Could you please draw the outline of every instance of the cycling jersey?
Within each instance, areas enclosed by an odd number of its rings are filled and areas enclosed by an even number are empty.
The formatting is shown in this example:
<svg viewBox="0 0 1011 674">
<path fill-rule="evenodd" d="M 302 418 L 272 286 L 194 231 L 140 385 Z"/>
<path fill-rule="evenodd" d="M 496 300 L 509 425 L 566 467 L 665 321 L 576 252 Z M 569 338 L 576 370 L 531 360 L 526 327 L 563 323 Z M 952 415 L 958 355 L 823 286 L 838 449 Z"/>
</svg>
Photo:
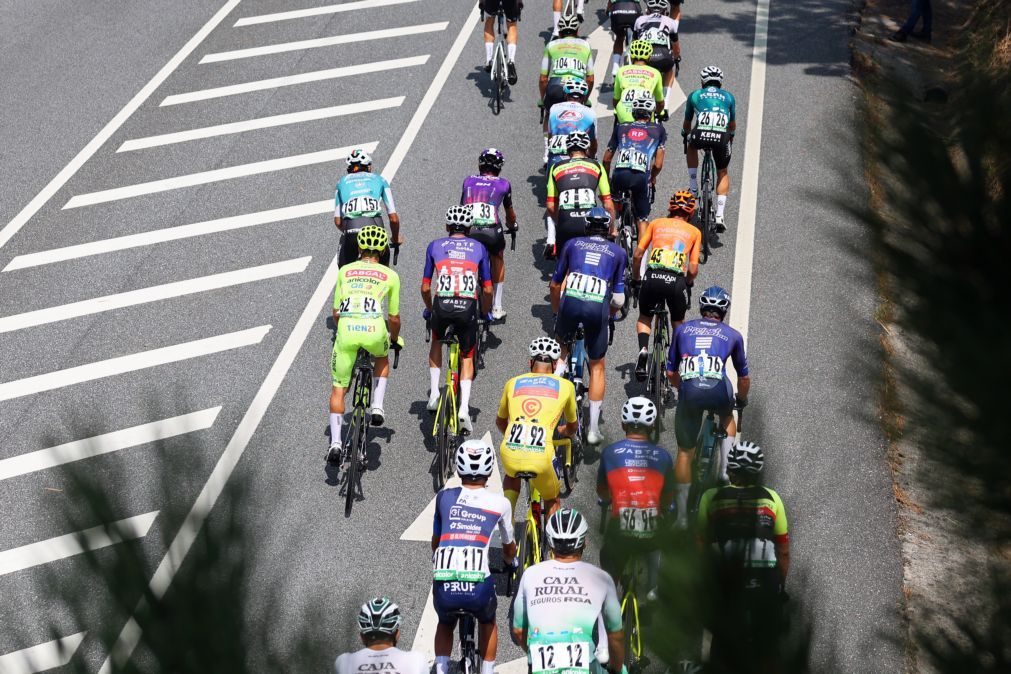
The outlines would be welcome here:
<svg viewBox="0 0 1011 674">
<path fill-rule="evenodd" d="M 490 263 L 487 252 L 483 245 L 469 237 L 459 236 L 449 236 L 432 241 L 427 248 L 422 282 L 432 286 L 436 301 L 445 300 L 455 304 L 459 300 L 477 301 L 481 287 L 491 287 Z"/>
<path fill-rule="evenodd" d="M 564 562 L 548 559 L 529 568 L 522 574 L 513 605 L 513 628 L 526 630 L 528 659 L 532 674 L 588 674 L 595 659 L 592 633 L 599 615 L 603 617 L 605 632 L 612 633 L 622 629 L 621 609 L 614 582 L 606 572 L 584 561 Z M 607 635 L 598 635 L 599 642 L 605 640 Z"/>
<path fill-rule="evenodd" d="M 461 205 L 470 205 L 473 216 L 472 229 L 480 229 L 501 227 L 501 221 L 499 215 L 499 207 L 512 208 L 512 200 L 511 183 L 506 179 L 495 175 L 485 174 L 470 176 L 464 180 L 460 202 Z"/>
<path fill-rule="evenodd" d="M 569 134 L 578 131 L 586 132 L 592 140 L 596 138 L 596 114 L 593 109 L 575 101 L 564 101 L 553 105 L 550 109 L 548 119 L 549 147 L 549 168 L 560 161 L 568 158 L 566 143 Z"/>
<path fill-rule="evenodd" d="M 627 262 L 627 254 L 618 244 L 608 241 L 602 236 L 597 235 L 590 237 L 581 237 L 568 241 L 563 248 L 551 280 L 557 284 L 564 284 L 554 333 L 564 342 L 572 339 L 580 324 L 584 325 L 584 345 L 591 361 L 605 357 L 608 345 L 608 320 L 611 298 L 614 293 L 624 293 L 624 272 Z"/>
<path fill-rule="evenodd" d="M 684 121 L 690 122 L 694 121 L 693 129 L 708 132 L 723 133 L 728 131 L 729 124 L 735 122 L 736 106 L 734 95 L 718 87 L 711 86 L 693 91 L 689 96 L 686 103 Z"/>
<path fill-rule="evenodd" d="M 621 34 L 627 29 L 631 29 L 634 25 L 641 13 L 641 9 L 638 0 L 613 0 L 610 4 L 610 22 L 612 33 Z"/>
<path fill-rule="evenodd" d="M 341 388 L 347 388 L 359 348 L 365 348 L 374 358 L 387 355 L 389 344 L 386 321 L 383 314 L 383 303 L 388 302 L 387 310 L 390 316 L 399 315 L 399 303 L 400 281 L 396 272 L 378 263 L 363 261 L 348 264 L 339 270 L 334 293 L 333 308 L 339 315 L 331 363 L 333 386 Z"/>
<path fill-rule="evenodd" d="M 616 119 L 618 123 L 625 123 L 634 121 L 629 105 L 632 101 L 652 96 L 658 104 L 664 101 L 663 82 L 662 75 L 657 69 L 647 65 L 628 64 L 619 68 L 615 76 L 613 85 L 614 93 L 613 99 Z"/>
<path fill-rule="evenodd" d="M 385 204 L 388 213 L 392 214 L 397 213 L 388 181 L 380 175 L 364 171 L 344 175 L 337 184 L 335 194 L 335 217 L 341 218 L 345 233 L 356 231 L 366 225 L 372 224 L 383 225 L 381 217 L 381 205 Z"/>
<path fill-rule="evenodd" d="M 679 274 L 687 274 L 690 266 L 698 265 L 701 246 L 701 233 L 698 228 L 681 218 L 659 218 L 650 222 L 638 245 L 638 252 L 646 257 L 648 269 L 655 269 L 669 271 Z"/>
<path fill-rule="evenodd" d="M 362 674 L 374 672 L 381 672 L 385 674 L 429 674 L 430 669 L 425 654 L 418 651 L 405 651 L 392 646 L 380 650 L 363 648 L 355 652 L 342 654 L 335 660 L 335 674 Z"/>
<path fill-rule="evenodd" d="M 555 453 L 553 434 L 563 417 L 565 423 L 573 423 L 578 419 L 574 386 L 571 382 L 553 374 L 528 373 L 511 378 L 505 385 L 500 401 L 497 416 L 508 421 L 500 449 L 503 469 L 508 476 L 515 477 L 518 472 L 532 472 L 538 475 L 531 482 L 546 500 L 558 497 L 559 487 L 553 464 Z"/>
<path fill-rule="evenodd" d="M 650 172 L 657 151 L 665 148 L 667 133 L 662 125 L 654 122 L 633 121 L 629 123 L 619 123 L 615 125 L 607 147 L 613 154 L 612 162 L 613 170 L 628 169 L 639 172 Z"/>
<path fill-rule="evenodd" d="M 776 545 L 788 542 L 788 524 L 784 505 L 778 494 L 770 488 L 758 485 L 740 486 L 729 485 L 709 489 L 703 494 L 697 514 L 698 532 L 705 542 L 711 544 L 713 551 L 721 562 L 738 568 L 757 569 L 775 568 L 777 564 Z"/>
<path fill-rule="evenodd" d="M 662 14 L 651 14 L 637 18 L 634 27 L 636 39 L 646 41 L 652 45 L 655 53 L 657 49 L 670 51 L 671 41 L 677 41 L 678 23 L 670 17 Z"/>
<path fill-rule="evenodd" d="M 585 79 L 593 74 L 593 59 L 591 47 L 586 39 L 570 36 L 557 38 L 547 43 L 544 50 L 541 67 L 540 74 L 551 79 L 572 76 Z"/>
<path fill-rule="evenodd" d="M 596 195 L 598 191 L 604 203 L 610 201 L 611 195 L 608 177 L 602 166 L 598 161 L 588 158 L 575 158 L 558 163 L 548 171 L 547 204 L 549 209 L 556 204 L 558 208 L 557 219 L 557 246 L 560 251 L 565 242 L 582 235 L 585 231 L 585 215 L 589 210 L 598 205 Z"/>
<path fill-rule="evenodd" d="M 645 440 L 623 439 L 605 448 L 602 452 L 597 477 L 598 485 L 606 484 L 610 493 L 611 503 L 610 510 L 613 524 L 622 535 L 638 538 L 649 538 L 655 535 L 659 517 L 663 515 L 660 509 L 662 502 L 668 503 L 672 502 L 675 479 L 673 461 L 668 451 Z"/>
</svg>

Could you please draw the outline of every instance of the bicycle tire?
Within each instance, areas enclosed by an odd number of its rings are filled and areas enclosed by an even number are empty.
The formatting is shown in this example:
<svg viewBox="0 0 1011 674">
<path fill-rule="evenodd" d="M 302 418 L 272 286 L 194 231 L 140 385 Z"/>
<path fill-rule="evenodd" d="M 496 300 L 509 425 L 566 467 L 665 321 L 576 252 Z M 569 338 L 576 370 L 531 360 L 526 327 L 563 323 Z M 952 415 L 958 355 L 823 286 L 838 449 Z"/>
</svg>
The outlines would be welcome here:
<svg viewBox="0 0 1011 674">
<path fill-rule="evenodd" d="M 362 433 L 362 427 L 365 423 L 364 412 L 363 408 L 356 408 L 352 416 L 352 427 L 349 437 L 352 441 L 349 450 L 350 454 L 345 487 L 345 518 L 350 517 L 354 502 L 357 496 L 361 476 L 360 469 L 359 437 Z"/>
<path fill-rule="evenodd" d="M 639 657 L 635 653 L 634 643 L 638 642 L 638 650 L 641 650 L 641 634 L 636 616 L 638 607 L 637 599 L 633 591 L 627 591 L 623 603 L 623 629 L 625 637 L 625 659 L 624 663 L 627 671 L 631 674 L 639 671 Z"/>
<path fill-rule="evenodd" d="M 463 615 L 459 621 L 461 636 L 461 670 L 463 674 L 480 674 L 481 663 L 477 651 L 474 634 L 475 630 L 475 622 L 472 616 L 468 615 Z"/>
<path fill-rule="evenodd" d="M 449 404 L 449 396 L 445 387 L 444 387 L 436 419 L 436 440 L 437 444 L 435 465 L 436 471 L 436 491 L 441 490 L 445 485 L 447 479 L 448 447 L 449 424 L 448 420 Z"/>
</svg>

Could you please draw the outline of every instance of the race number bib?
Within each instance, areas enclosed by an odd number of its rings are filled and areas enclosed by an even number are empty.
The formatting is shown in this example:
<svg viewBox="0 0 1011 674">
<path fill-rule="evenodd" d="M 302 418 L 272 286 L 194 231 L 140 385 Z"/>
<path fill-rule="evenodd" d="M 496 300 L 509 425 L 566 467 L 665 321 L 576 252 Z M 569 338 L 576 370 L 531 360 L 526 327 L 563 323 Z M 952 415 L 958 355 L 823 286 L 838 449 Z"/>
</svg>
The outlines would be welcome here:
<svg viewBox="0 0 1011 674">
<path fill-rule="evenodd" d="M 557 77 L 563 75 L 574 75 L 582 77 L 586 72 L 586 65 L 580 59 L 573 57 L 558 57 L 553 61 L 552 72 L 553 76 Z"/>
<path fill-rule="evenodd" d="M 563 155 L 567 153 L 567 142 L 568 134 L 558 134 L 550 136 L 548 148 L 551 154 Z"/>
<path fill-rule="evenodd" d="M 338 313 L 343 316 L 366 317 L 381 316 L 381 306 L 379 301 L 375 298 L 363 295 L 353 295 L 341 299 L 338 308 Z"/>
<path fill-rule="evenodd" d="M 596 205 L 595 193 L 593 189 L 587 188 L 577 188 L 562 191 L 559 195 L 559 205 L 562 210 L 579 210 L 590 209 Z"/>
<path fill-rule="evenodd" d="M 380 214 L 381 205 L 379 200 L 372 197 L 365 196 L 361 197 L 356 197 L 347 202 L 343 208 L 343 215 L 348 218 L 357 217 L 376 216 Z"/>
<path fill-rule="evenodd" d="M 620 149 L 616 155 L 615 162 L 615 168 L 628 168 L 640 172 L 644 172 L 648 169 L 649 163 L 649 159 L 647 155 L 635 148 L 626 147 Z"/>
<path fill-rule="evenodd" d="M 729 117 L 726 113 L 719 111 L 713 110 L 698 113 L 698 119 L 697 128 L 701 130 L 723 132 L 727 130 L 729 123 Z"/>
<path fill-rule="evenodd" d="M 472 225 L 478 227 L 485 227 L 497 224 L 497 210 L 492 204 L 481 202 L 476 202 L 469 205 L 472 215 Z"/>
<path fill-rule="evenodd" d="M 663 47 L 669 46 L 669 33 L 661 27 L 651 27 L 643 32 L 639 39 L 646 41 L 654 45 L 665 46 Z"/>
<path fill-rule="evenodd" d="M 530 661 L 532 674 L 572 674 L 589 672 L 589 665 L 593 652 L 591 643 L 587 641 L 575 641 L 571 642 L 543 644 L 530 644 Z"/>
<path fill-rule="evenodd" d="M 574 272 L 569 274 L 566 279 L 565 291 L 565 295 L 574 299 L 599 303 L 603 302 L 606 296 L 608 288 L 607 282 L 603 279 L 593 276 L 580 273 Z"/>
<path fill-rule="evenodd" d="M 648 263 L 648 268 L 657 268 L 671 270 L 681 274 L 685 273 L 687 257 L 685 251 L 671 250 L 659 248 L 655 248 L 651 251 Z"/>
<path fill-rule="evenodd" d="M 723 379 L 724 373 L 724 360 L 718 356 L 708 354 L 704 351 L 698 355 L 682 359 L 679 365 L 679 373 L 682 380 L 698 379 L 701 378 L 715 380 L 719 380 Z"/>
<path fill-rule="evenodd" d="M 642 100 L 653 97 L 651 92 L 640 88 L 631 88 L 626 90 L 622 93 L 621 102 L 629 106 L 633 101 Z"/>
<path fill-rule="evenodd" d="M 450 297 L 459 296 L 477 298 L 477 276 L 472 270 L 452 269 L 442 269 L 437 277 L 436 288 L 436 295 L 440 297 Z"/>
<path fill-rule="evenodd" d="M 619 525 L 622 532 L 629 535 L 647 536 L 651 535 L 655 532 L 658 521 L 658 512 L 657 508 L 630 508 L 621 508 L 619 511 Z"/>
<path fill-rule="evenodd" d="M 488 574 L 485 569 L 487 558 L 487 551 L 484 547 L 469 546 L 465 547 L 439 547 L 433 555 L 433 580 L 440 581 L 481 582 L 485 580 Z"/>
<path fill-rule="evenodd" d="M 507 430 L 506 439 L 506 447 L 514 450 L 536 452 L 544 452 L 547 440 L 547 431 L 543 427 L 524 420 L 518 420 L 513 422 Z"/>
</svg>

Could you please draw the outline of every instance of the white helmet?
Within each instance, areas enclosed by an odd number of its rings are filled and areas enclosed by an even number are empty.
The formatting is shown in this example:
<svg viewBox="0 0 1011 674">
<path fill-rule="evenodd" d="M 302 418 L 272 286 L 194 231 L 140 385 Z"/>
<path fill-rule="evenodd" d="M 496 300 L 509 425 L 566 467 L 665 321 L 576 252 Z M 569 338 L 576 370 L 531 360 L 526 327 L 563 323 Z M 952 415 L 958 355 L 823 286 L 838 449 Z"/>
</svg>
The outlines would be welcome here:
<svg viewBox="0 0 1011 674">
<path fill-rule="evenodd" d="M 667 14 L 670 9 L 670 4 L 669 0 L 646 0 L 645 4 L 648 10 L 655 13 L 660 13 Z"/>
<path fill-rule="evenodd" d="M 727 472 L 746 472 L 755 475 L 762 471 L 764 464 L 764 454 L 759 445 L 749 442 L 743 442 L 733 446 L 728 454 L 727 463 Z"/>
<path fill-rule="evenodd" d="M 395 635 L 401 624 L 401 615 L 398 606 L 386 597 L 374 597 L 362 605 L 358 617 L 359 629 L 361 634 L 379 633 Z"/>
<path fill-rule="evenodd" d="M 347 156 L 346 161 L 348 167 L 356 165 L 367 167 L 372 165 L 372 160 L 369 154 L 362 149 L 355 149 Z"/>
<path fill-rule="evenodd" d="M 575 509 L 564 508 L 556 511 L 549 519 L 545 528 L 548 544 L 553 551 L 563 554 L 569 554 L 584 549 L 588 530 L 586 519 Z"/>
<path fill-rule="evenodd" d="M 651 427 L 655 422 L 658 415 L 656 406 L 650 399 L 640 396 L 636 396 L 631 398 L 625 402 L 622 408 L 622 424 L 639 425 Z"/>
<path fill-rule="evenodd" d="M 561 349 L 559 343 L 552 338 L 543 336 L 534 339 L 531 343 L 529 349 L 530 357 L 534 359 L 541 358 L 549 358 L 553 361 L 558 360 L 561 356 Z"/>
<path fill-rule="evenodd" d="M 646 96 L 634 99 L 629 105 L 629 106 L 634 116 L 636 112 L 642 111 L 652 115 L 656 108 L 655 100 L 650 96 Z"/>
<path fill-rule="evenodd" d="M 494 451 L 491 445 L 480 439 L 470 439 L 461 444 L 456 453 L 456 467 L 458 475 L 462 478 L 467 477 L 489 477 L 492 473 L 495 461 L 494 456 Z"/>
<path fill-rule="evenodd" d="M 722 87 L 723 79 L 723 72 L 719 67 L 713 66 L 707 66 L 700 71 L 700 78 L 702 86 L 706 86 L 707 82 L 715 81 L 719 87 Z"/>
</svg>

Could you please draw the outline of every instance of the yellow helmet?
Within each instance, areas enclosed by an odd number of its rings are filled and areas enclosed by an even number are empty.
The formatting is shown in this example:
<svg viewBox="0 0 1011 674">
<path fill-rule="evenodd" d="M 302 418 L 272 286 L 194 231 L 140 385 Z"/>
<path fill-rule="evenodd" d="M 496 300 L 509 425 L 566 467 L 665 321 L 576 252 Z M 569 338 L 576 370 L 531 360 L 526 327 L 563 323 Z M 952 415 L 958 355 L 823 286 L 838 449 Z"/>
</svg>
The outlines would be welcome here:
<svg viewBox="0 0 1011 674">
<path fill-rule="evenodd" d="M 361 251 L 370 250 L 382 252 L 388 247 L 389 242 L 389 238 L 385 228 L 374 225 L 369 225 L 360 230 L 357 235 L 357 240 L 358 246 Z"/>
<path fill-rule="evenodd" d="M 648 61 L 653 52 L 653 47 L 651 43 L 641 39 L 639 40 L 634 40 L 629 46 L 629 57 L 634 61 Z"/>
</svg>

